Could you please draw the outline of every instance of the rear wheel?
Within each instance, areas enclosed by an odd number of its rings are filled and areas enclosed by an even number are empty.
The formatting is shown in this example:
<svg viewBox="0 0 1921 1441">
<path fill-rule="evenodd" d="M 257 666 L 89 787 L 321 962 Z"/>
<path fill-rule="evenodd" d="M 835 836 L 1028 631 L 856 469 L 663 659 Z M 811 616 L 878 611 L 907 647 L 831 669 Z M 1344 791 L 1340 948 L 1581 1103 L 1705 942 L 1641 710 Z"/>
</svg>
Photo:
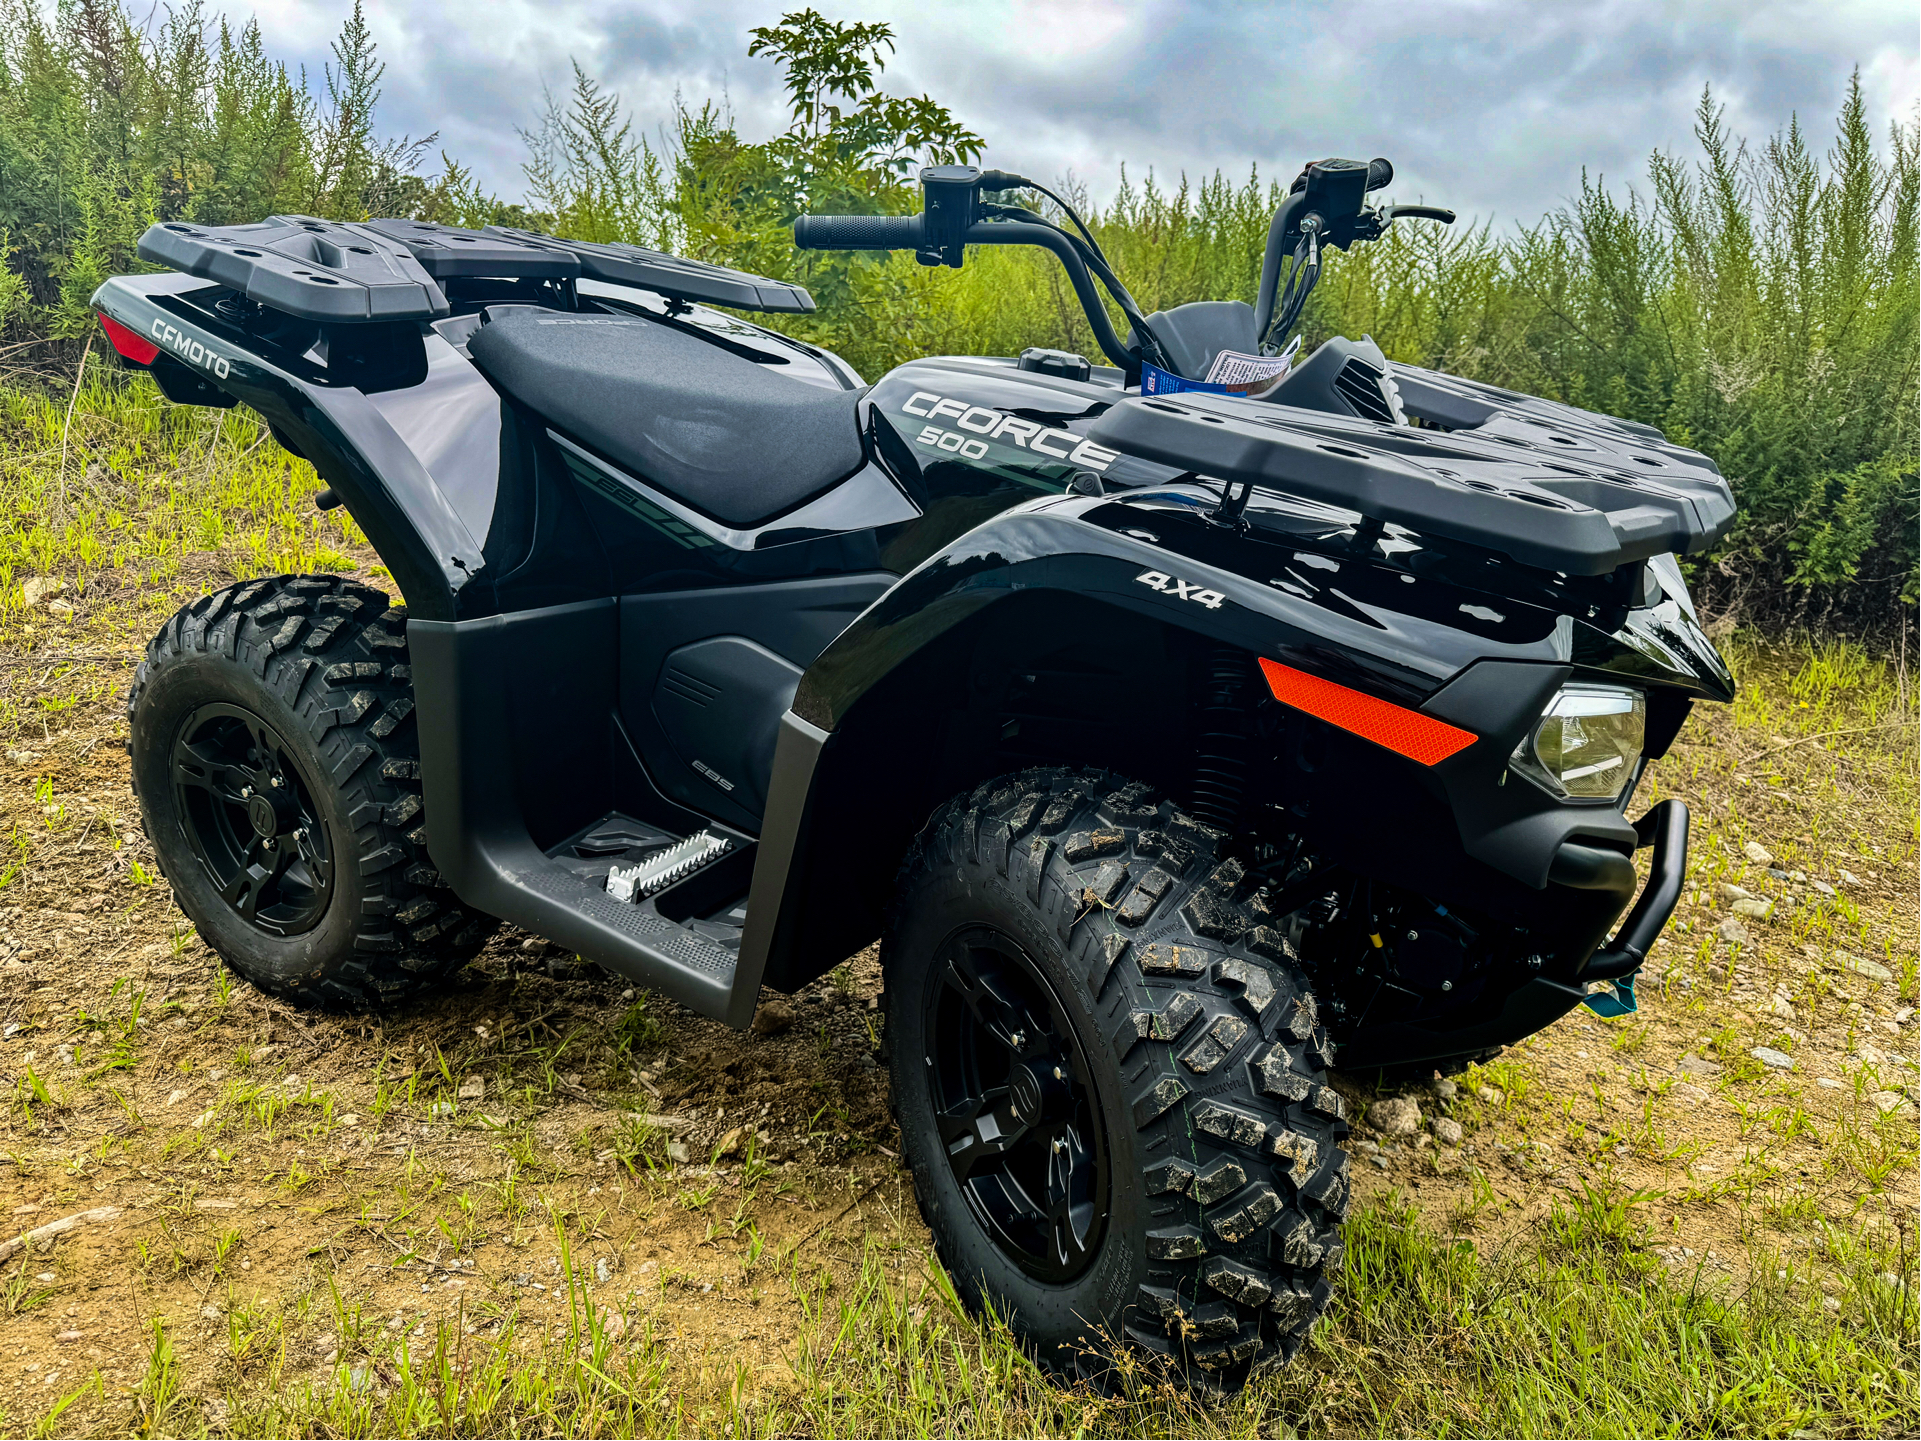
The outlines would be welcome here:
<svg viewBox="0 0 1921 1441">
<path fill-rule="evenodd" d="M 1106 1342 L 1123 1341 L 1221 1385 L 1237 1385 L 1260 1363 L 1291 1358 L 1327 1301 L 1348 1194 L 1342 1100 L 1324 1081 L 1329 1047 L 1285 940 L 1260 922 L 1259 897 L 1246 897 L 1239 864 L 1216 855 L 1221 835 L 1140 786 L 1105 774 L 1042 770 L 996 780 L 940 808 L 908 855 L 884 951 L 894 1104 L 922 1212 L 960 1295 L 977 1310 L 992 1305 L 1056 1370 L 1096 1372 Z"/>
<path fill-rule="evenodd" d="M 469 911 L 443 886 L 427 857 L 404 616 L 378 591 L 329 576 L 281 577 L 230 586 L 173 616 L 149 646 L 127 702 L 133 775 L 147 833 L 177 901 L 201 935 L 237 973 L 263 990 L 303 1004 L 356 1008 L 391 1003 L 436 982 L 477 952 L 497 923 Z"/>
</svg>

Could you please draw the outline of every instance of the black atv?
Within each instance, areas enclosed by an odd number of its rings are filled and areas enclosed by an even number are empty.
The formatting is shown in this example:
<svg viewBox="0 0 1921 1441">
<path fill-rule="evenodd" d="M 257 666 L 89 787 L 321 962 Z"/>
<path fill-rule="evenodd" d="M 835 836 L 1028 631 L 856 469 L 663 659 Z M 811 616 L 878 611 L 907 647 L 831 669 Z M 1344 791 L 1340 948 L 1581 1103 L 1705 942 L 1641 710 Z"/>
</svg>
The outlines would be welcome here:
<svg viewBox="0 0 1921 1441">
<path fill-rule="evenodd" d="M 1627 818 L 1642 768 L 1669 747 L 1696 696 L 1731 700 L 1732 677 L 1699 626 L 1674 558 L 1717 540 L 1733 509 L 1716 467 L 1649 428 L 1387 361 L 1372 342 L 1330 339 L 1258 396 L 1204 388 L 1221 353 L 1262 361 L 1292 332 L 1327 248 L 1375 239 L 1406 209 L 1370 207 L 1386 162 L 1312 164 L 1273 218 L 1257 305 L 1206 301 L 1143 317 L 1087 232 L 988 198 L 1031 182 L 966 166 L 928 169 L 918 217 L 803 217 L 795 240 L 810 248 L 903 249 L 958 267 L 969 244 L 1037 244 L 1060 258 L 1111 367 L 1060 351 L 913 361 L 869 386 L 838 357 L 736 316 L 813 309 L 801 287 L 631 247 L 395 220 L 153 226 L 139 250 L 174 273 L 110 279 L 92 301 L 117 352 L 180 404 L 252 406 L 371 538 L 408 604 L 336 575 L 278 576 L 229 587 L 182 610 L 153 639 L 128 701 L 133 778 L 158 860 L 199 934 L 255 986 L 301 1003 L 364 1007 L 433 989 L 508 920 L 704 1014 L 745 1027 L 764 988 L 792 992 L 881 937 L 893 1101 L 922 1210 L 961 1295 L 998 1308 L 1050 1364 L 1073 1369 L 1119 1338 L 1229 1385 L 1297 1348 L 1328 1297 L 1348 1195 L 1345 1115 L 1326 1068 L 1427 1074 L 1531 1035 L 1582 1003 L 1619 1012 L 1684 877 L 1688 813 L 1674 800 Z M 1118 335 L 1096 281 L 1129 323 Z"/>
</svg>

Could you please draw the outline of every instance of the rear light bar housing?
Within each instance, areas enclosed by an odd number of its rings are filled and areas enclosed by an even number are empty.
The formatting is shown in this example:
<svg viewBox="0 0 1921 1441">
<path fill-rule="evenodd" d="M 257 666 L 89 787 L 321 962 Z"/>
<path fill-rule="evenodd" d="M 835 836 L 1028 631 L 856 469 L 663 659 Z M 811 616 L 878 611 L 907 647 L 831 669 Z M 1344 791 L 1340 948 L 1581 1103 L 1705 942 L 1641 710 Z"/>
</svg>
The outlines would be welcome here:
<svg viewBox="0 0 1921 1441">
<path fill-rule="evenodd" d="M 99 319 L 106 336 L 113 348 L 122 358 L 135 365 L 144 367 L 150 365 L 159 353 L 159 347 L 134 332 L 105 314 L 100 314 Z"/>
</svg>

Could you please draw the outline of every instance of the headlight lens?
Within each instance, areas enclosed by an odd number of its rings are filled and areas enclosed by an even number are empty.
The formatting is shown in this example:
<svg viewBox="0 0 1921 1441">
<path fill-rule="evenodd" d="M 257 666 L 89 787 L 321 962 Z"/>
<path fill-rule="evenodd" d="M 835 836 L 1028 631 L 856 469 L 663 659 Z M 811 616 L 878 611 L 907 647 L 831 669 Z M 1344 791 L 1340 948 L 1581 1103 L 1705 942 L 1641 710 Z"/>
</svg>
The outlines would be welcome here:
<svg viewBox="0 0 1921 1441">
<path fill-rule="evenodd" d="M 1510 765 L 1559 796 L 1615 800 L 1631 778 L 1644 744 L 1646 704 L 1641 692 L 1623 688 L 1576 684 L 1565 687 L 1557 694 L 1534 733 L 1514 751 Z"/>
</svg>

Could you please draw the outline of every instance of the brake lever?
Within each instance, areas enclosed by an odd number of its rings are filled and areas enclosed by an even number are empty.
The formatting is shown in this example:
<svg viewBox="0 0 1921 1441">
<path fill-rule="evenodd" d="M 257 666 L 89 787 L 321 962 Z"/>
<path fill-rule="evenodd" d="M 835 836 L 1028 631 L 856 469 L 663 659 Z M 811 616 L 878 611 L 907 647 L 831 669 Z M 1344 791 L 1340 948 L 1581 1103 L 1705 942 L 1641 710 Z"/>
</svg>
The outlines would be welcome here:
<svg viewBox="0 0 1921 1441">
<path fill-rule="evenodd" d="M 1457 217 L 1455 211 L 1445 208 L 1414 204 L 1383 207 L 1377 214 L 1382 215 L 1387 223 L 1402 217 L 1433 220 L 1445 224 L 1453 224 Z"/>
</svg>

